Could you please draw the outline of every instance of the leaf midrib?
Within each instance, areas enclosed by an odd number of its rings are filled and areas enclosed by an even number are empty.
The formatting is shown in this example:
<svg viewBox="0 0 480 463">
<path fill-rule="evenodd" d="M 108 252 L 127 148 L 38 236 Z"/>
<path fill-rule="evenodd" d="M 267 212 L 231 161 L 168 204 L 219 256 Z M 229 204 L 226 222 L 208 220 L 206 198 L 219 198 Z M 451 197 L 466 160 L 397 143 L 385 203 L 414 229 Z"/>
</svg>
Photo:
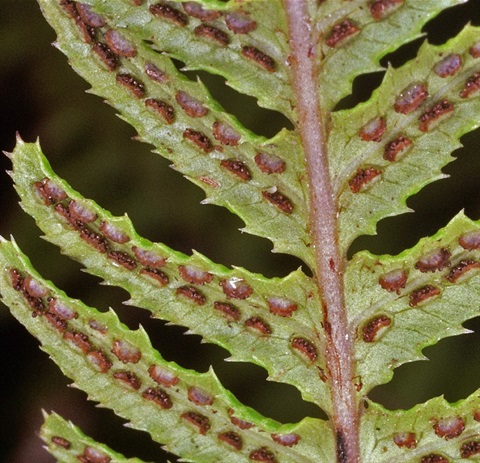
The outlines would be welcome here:
<svg viewBox="0 0 480 463">
<path fill-rule="evenodd" d="M 320 105 L 320 93 L 318 88 L 317 43 L 314 39 L 315 32 L 308 14 L 307 0 L 284 0 L 289 33 L 289 41 L 293 57 L 292 62 L 292 89 L 296 98 L 296 107 L 298 118 L 296 125 L 301 137 L 307 163 L 310 197 L 310 233 L 312 238 L 315 267 L 313 271 L 319 293 L 322 299 L 323 327 L 318 326 L 318 332 L 323 332 L 327 365 L 333 408 L 331 419 L 337 442 L 336 457 L 338 463 L 359 463 L 358 428 L 358 417 L 353 383 L 354 371 L 353 339 L 348 336 L 346 310 L 344 298 L 343 279 L 344 258 L 340 254 L 338 243 L 337 210 L 328 168 L 327 135 Z M 322 320 L 322 314 L 319 309 L 318 320 Z"/>
</svg>

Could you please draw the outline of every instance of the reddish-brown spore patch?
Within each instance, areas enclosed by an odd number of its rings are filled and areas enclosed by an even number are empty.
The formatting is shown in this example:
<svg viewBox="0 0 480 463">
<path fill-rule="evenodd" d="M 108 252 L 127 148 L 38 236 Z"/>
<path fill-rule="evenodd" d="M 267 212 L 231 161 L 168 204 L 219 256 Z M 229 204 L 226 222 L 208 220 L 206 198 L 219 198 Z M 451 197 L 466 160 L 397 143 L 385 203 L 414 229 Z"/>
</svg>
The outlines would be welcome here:
<svg viewBox="0 0 480 463">
<path fill-rule="evenodd" d="M 162 83 L 166 83 L 168 81 L 168 77 L 166 73 L 153 64 L 154 63 L 149 63 L 149 62 L 145 64 L 145 71 L 148 77 L 152 80 L 156 82 Z"/>
<path fill-rule="evenodd" d="M 23 281 L 23 290 L 30 296 L 34 298 L 40 298 L 44 297 L 48 294 L 48 290 L 36 280 L 30 276 L 27 276 Z"/>
<path fill-rule="evenodd" d="M 469 52 L 473 58 L 477 58 L 480 57 L 480 41 L 476 43 L 469 49 Z"/>
<path fill-rule="evenodd" d="M 61 5 L 64 10 L 71 18 L 75 19 L 78 14 L 75 3 L 77 3 L 72 0 L 60 0 L 59 4 Z"/>
<path fill-rule="evenodd" d="M 442 78 L 446 78 L 446 77 L 455 75 L 461 67 L 462 63 L 461 56 L 458 54 L 449 54 L 441 60 L 435 64 L 434 69 L 435 74 Z"/>
<path fill-rule="evenodd" d="M 388 316 L 382 315 L 371 320 L 363 327 L 362 332 L 362 336 L 364 341 L 368 343 L 374 342 L 378 339 L 379 331 L 391 324 L 391 320 Z"/>
<path fill-rule="evenodd" d="M 228 34 L 221 30 L 213 26 L 205 24 L 199 24 L 194 30 L 195 35 L 202 37 L 205 37 L 211 40 L 216 42 L 221 45 L 224 46 L 228 45 L 230 41 Z"/>
<path fill-rule="evenodd" d="M 81 463 L 111 463 L 111 458 L 103 452 L 99 450 L 92 447 L 85 447 L 83 455 L 77 457 Z"/>
<path fill-rule="evenodd" d="M 394 109 L 397 113 L 408 114 L 418 109 L 428 96 L 425 84 L 420 82 L 415 82 L 406 87 L 399 95 L 395 100 Z"/>
<path fill-rule="evenodd" d="M 211 426 L 208 418 L 200 414 L 191 411 L 181 414 L 181 418 L 195 426 L 200 434 L 205 435 L 209 430 Z"/>
<path fill-rule="evenodd" d="M 251 317 L 245 321 L 245 326 L 257 332 L 262 335 L 269 335 L 273 332 L 269 324 L 264 320 L 260 317 Z"/>
<path fill-rule="evenodd" d="M 23 288 L 23 283 L 24 279 L 18 269 L 13 268 L 9 270 L 9 272 L 13 288 L 17 291 L 21 291 Z"/>
<path fill-rule="evenodd" d="M 145 88 L 143 83 L 133 76 L 129 74 L 124 73 L 116 74 L 116 81 L 127 89 L 137 98 L 143 98 L 145 94 Z"/>
<path fill-rule="evenodd" d="M 431 124 L 443 116 L 454 111 L 454 105 L 450 102 L 445 99 L 434 105 L 422 114 L 419 118 L 419 130 L 423 132 L 429 131 Z"/>
<path fill-rule="evenodd" d="M 440 294 L 440 289 L 435 287 L 431 285 L 426 285 L 410 293 L 409 298 L 410 301 L 409 304 L 411 307 L 415 307 L 424 301 L 432 297 L 436 296 Z"/>
<path fill-rule="evenodd" d="M 132 250 L 135 256 L 140 263 L 145 266 L 156 268 L 164 266 L 166 262 L 166 258 L 160 255 L 153 251 L 145 250 L 136 246 L 132 246 Z"/>
<path fill-rule="evenodd" d="M 181 295 L 189 299 L 197 305 L 204 305 L 206 301 L 206 298 L 201 291 L 200 291 L 196 288 L 192 286 L 183 286 L 176 289 L 176 294 Z"/>
<path fill-rule="evenodd" d="M 157 268 L 156 268 L 147 267 L 140 270 L 140 274 L 146 275 L 155 280 L 162 286 L 166 286 L 169 282 L 169 278 L 167 274 Z"/>
<path fill-rule="evenodd" d="M 276 64 L 272 57 L 264 53 L 255 47 L 251 46 L 242 46 L 242 52 L 243 56 L 255 62 L 261 66 L 266 70 L 271 73 L 275 72 L 276 68 Z"/>
<path fill-rule="evenodd" d="M 461 435 L 465 429 L 465 425 L 463 419 L 457 416 L 451 416 L 453 417 L 443 418 L 435 422 L 433 427 L 436 435 L 447 440 L 457 437 Z"/>
<path fill-rule="evenodd" d="M 350 190 L 354 193 L 358 193 L 364 189 L 371 181 L 382 174 L 382 171 L 373 167 L 367 167 L 365 168 L 359 168 L 354 176 L 349 180 L 349 184 Z"/>
<path fill-rule="evenodd" d="M 80 229 L 85 224 L 80 220 L 78 220 L 73 217 L 72 216 L 70 212 L 68 207 L 61 203 L 59 203 L 54 206 L 55 213 L 56 212 L 64 218 L 72 225 L 74 229 Z"/>
<path fill-rule="evenodd" d="M 285 169 L 285 162 L 279 157 L 273 154 L 266 153 L 262 152 L 258 152 L 255 157 L 255 161 L 260 170 L 264 173 L 268 174 L 279 173 L 283 173 Z"/>
<path fill-rule="evenodd" d="M 218 439 L 223 442 L 224 442 L 235 449 L 235 450 L 239 451 L 243 448 L 243 443 L 241 438 L 236 432 L 231 431 L 218 434 Z"/>
<path fill-rule="evenodd" d="M 235 277 L 231 277 L 231 278 L 223 280 L 219 283 L 222 287 L 223 291 L 228 298 L 238 299 L 243 300 L 248 298 L 252 294 L 253 290 L 250 285 L 246 283 L 244 279 Z"/>
<path fill-rule="evenodd" d="M 237 307 L 232 304 L 224 302 L 216 301 L 214 303 L 214 308 L 223 314 L 226 318 L 230 320 L 237 321 L 239 320 L 241 315 L 240 311 Z"/>
<path fill-rule="evenodd" d="M 241 137 L 239 133 L 234 129 L 232 127 L 221 122 L 216 121 L 213 125 L 213 132 L 214 138 L 222 143 L 222 144 L 230 146 L 234 146 L 238 145 Z"/>
<path fill-rule="evenodd" d="M 102 323 L 97 321 L 93 319 L 89 321 L 89 326 L 96 331 L 97 331 L 102 334 L 106 334 L 108 330 L 108 327 Z"/>
<path fill-rule="evenodd" d="M 71 443 L 69 441 L 62 437 L 58 436 L 52 436 L 51 441 L 55 444 L 66 449 L 68 449 L 71 447 Z"/>
<path fill-rule="evenodd" d="M 106 23 L 104 18 L 100 15 L 92 11 L 91 6 L 89 5 L 78 2 L 74 3 L 77 11 L 83 23 L 89 26 L 97 28 L 105 26 Z"/>
<path fill-rule="evenodd" d="M 391 271 L 379 278 L 379 283 L 382 288 L 390 292 L 395 292 L 400 295 L 400 289 L 404 288 L 406 284 L 407 278 L 407 272 L 402 269 L 398 269 Z"/>
<path fill-rule="evenodd" d="M 410 449 L 416 448 L 417 445 L 416 434 L 412 432 L 402 432 L 400 433 L 396 433 L 393 437 L 394 442 L 399 448 L 404 447 Z"/>
<path fill-rule="evenodd" d="M 393 140 L 386 145 L 384 151 L 383 158 L 388 161 L 392 162 L 396 161 L 399 154 L 403 152 L 412 145 L 412 141 L 404 136 L 400 135 L 394 140 Z"/>
<path fill-rule="evenodd" d="M 214 279 L 212 274 L 197 267 L 189 265 L 185 266 L 181 265 L 179 268 L 179 273 L 183 280 L 191 284 L 198 284 L 203 285 L 209 283 Z"/>
<path fill-rule="evenodd" d="M 441 455 L 433 453 L 429 453 L 431 454 L 422 457 L 420 461 L 420 463 L 449 463 L 449 460 Z"/>
<path fill-rule="evenodd" d="M 154 98 L 150 98 L 145 100 L 145 106 L 153 110 L 161 116 L 168 124 L 172 124 L 175 119 L 175 115 L 174 108 L 165 102 Z"/>
<path fill-rule="evenodd" d="M 271 434 L 272 439 L 276 442 L 283 446 L 290 447 L 292 447 L 299 443 L 300 437 L 299 435 L 294 433 L 286 434 L 277 434 L 273 433 L 275 434 Z"/>
<path fill-rule="evenodd" d="M 96 249 L 102 253 L 106 253 L 109 249 L 109 245 L 107 239 L 92 230 L 85 225 L 83 225 L 79 228 L 80 234 L 80 238 L 85 241 Z"/>
<path fill-rule="evenodd" d="M 124 363 L 134 363 L 134 364 L 139 362 L 142 356 L 141 351 L 136 347 L 126 341 L 120 340 L 114 340 L 112 352 L 118 359 Z"/>
<path fill-rule="evenodd" d="M 451 254 L 446 248 L 442 248 L 430 252 L 420 258 L 420 260 L 415 264 L 415 268 L 423 273 L 439 271 L 450 265 L 450 260 Z"/>
<path fill-rule="evenodd" d="M 112 260 L 119 265 L 123 267 L 128 270 L 134 270 L 137 265 L 135 261 L 128 253 L 121 251 L 112 251 L 107 251 L 107 257 Z"/>
<path fill-rule="evenodd" d="M 476 72 L 478 73 L 473 74 L 466 82 L 464 87 L 460 93 L 460 97 L 463 98 L 467 98 L 471 96 L 472 94 L 477 93 L 480 89 L 480 72 Z"/>
<path fill-rule="evenodd" d="M 119 58 L 108 46 L 108 45 L 102 42 L 98 42 L 93 45 L 92 49 L 106 66 L 109 71 L 114 71 L 119 65 Z"/>
<path fill-rule="evenodd" d="M 289 299 L 277 297 L 272 297 L 267 300 L 270 312 L 276 315 L 284 317 L 291 317 L 292 313 L 296 311 L 298 308 L 297 304 Z"/>
<path fill-rule="evenodd" d="M 61 188 L 52 180 L 48 178 L 44 178 L 43 180 L 38 182 L 34 182 L 33 184 L 36 190 L 39 195 L 43 200 L 45 204 L 49 206 L 55 203 L 55 202 L 64 200 L 67 196 L 66 192 Z"/>
<path fill-rule="evenodd" d="M 96 32 L 95 28 L 90 26 L 86 24 L 82 21 L 77 19 L 76 23 L 83 35 L 83 37 L 86 43 L 91 44 L 95 42 L 96 40 Z"/>
<path fill-rule="evenodd" d="M 216 10 L 209 10 L 202 7 L 199 3 L 195 2 L 183 2 L 182 5 L 187 14 L 198 19 L 202 21 L 212 21 L 216 19 L 221 16 L 220 12 Z"/>
<path fill-rule="evenodd" d="M 32 310 L 32 317 L 36 317 L 38 315 L 43 315 L 45 312 L 45 307 L 42 299 L 40 298 L 36 298 L 31 296 L 26 292 L 24 290 L 23 294 L 26 300 L 26 301 L 31 308 Z"/>
<path fill-rule="evenodd" d="M 117 243 L 122 244 L 126 243 L 126 242 L 130 241 L 130 237 L 124 232 L 120 229 L 111 224 L 106 221 L 102 221 L 101 224 L 100 229 L 108 239 Z"/>
<path fill-rule="evenodd" d="M 91 363 L 102 373 L 106 373 L 112 367 L 112 363 L 108 359 L 104 352 L 99 350 L 87 352 L 87 356 Z"/>
<path fill-rule="evenodd" d="M 169 395 L 165 391 L 160 388 L 154 388 L 150 387 L 142 392 L 142 397 L 148 400 L 152 401 L 158 405 L 163 409 L 168 409 L 172 408 L 173 404 Z"/>
<path fill-rule="evenodd" d="M 47 312 L 44 316 L 47 321 L 56 329 L 61 333 L 65 333 L 68 327 L 68 322 L 59 317 L 54 314 Z"/>
<path fill-rule="evenodd" d="M 318 356 L 317 350 L 313 343 L 306 339 L 302 337 L 296 337 L 292 339 L 291 344 L 292 348 L 298 352 L 303 356 L 301 357 L 306 357 L 312 364 L 317 360 Z"/>
<path fill-rule="evenodd" d="M 394 9 L 394 7 L 404 2 L 404 0 L 374 0 L 370 5 L 370 10 L 372 17 L 376 20 L 381 20 Z"/>
<path fill-rule="evenodd" d="M 213 405 L 214 399 L 210 394 L 203 390 L 199 388 L 195 387 L 189 387 L 188 390 L 188 399 L 197 405 L 202 406 Z"/>
<path fill-rule="evenodd" d="M 265 447 L 262 447 L 258 449 L 253 451 L 249 454 L 249 459 L 253 461 L 257 461 L 265 463 L 275 463 L 276 461 L 274 455 L 269 449 Z"/>
<path fill-rule="evenodd" d="M 232 423 L 233 424 L 239 428 L 243 430 L 250 429 L 254 426 L 253 423 L 248 422 L 238 418 L 234 416 L 234 410 L 229 408 L 228 413 L 230 415 L 230 419 Z"/>
<path fill-rule="evenodd" d="M 57 316 L 66 321 L 78 318 L 78 313 L 68 306 L 62 302 L 52 297 L 48 299 L 49 307 L 49 312 Z"/>
<path fill-rule="evenodd" d="M 162 385 L 166 387 L 170 387 L 178 384 L 179 380 L 177 376 L 170 371 L 156 365 L 150 365 L 148 372 L 151 378 L 158 384 Z"/>
<path fill-rule="evenodd" d="M 460 449 L 460 454 L 462 458 L 469 458 L 475 455 L 476 455 L 480 454 L 480 442 L 478 441 L 471 441 L 469 442 L 463 443 Z"/>
<path fill-rule="evenodd" d="M 90 223 L 95 221 L 98 217 L 96 213 L 76 200 L 71 200 L 68 205 L 68 211 L 72 219 L 80 221 L 84 223 Z"/>
<path fill-rule="evenodd" d="M 236 34 L 246 34 L 253 31 L 257 28 L 257 23 L 245 14 L 241 13 L 227 13 L 225 17 L 225 21 L 228 28 L 229 29 Z"/>
<path fill-rule="evenodd" d="M 243 181 L 247 181 L 251 179 L 251 175 L 250 171 L 243 161 L 232 159 L 221 160 L 221 166 L 238 177 Z"/>
<path fill-rule="evenodd" d="M 63 333 L 63 337 L 72 343 L 80 349 L 84 353 L 88 353 L 93 350 L 93 346 L 88 337 L 88 336 L 83 333 L 75 331 L 66 331 Z"/>
<path fill-rule="evenodd" d="M 384 117 L 374 118 L 362 127 L 359 133 L 360 138 L 365 141 L 371 141 L 380 142 L 383 136 L 386 131 L 387 127 L 385 120 Z"/>
<path fill-rule="evenodd" d="M 462 235 L 458 240 L 459 243 L 464 249 L 469 250 L 476 250 L 480 249 L 480 231 L 474 231 L 468 232 Z"/>
<path fill-rule="evenodd" d="M 262 192 L 262 196 L 279 209 L 283 212 L 290 215 L 293 211 L 294 206 L 288 197 L 278 191 L 279 190 L 273 191 L 266 190 Z"/>
<path fill-rule="evenodd" d="M 105 40 L 110 48 L 113 52 L 120 56 L 127 57 L 134 57 L 137 55 L 137 51 L 133 43 L 128 40 L 116 30 L 110 29 L 104 34 Z"/>
<path fill-rule="evenodd" d="M 332 29 L 327 36 L 326 41 L 326 45 L 333 48 L 337 47 L 338 44 L 347 38 L 355 34 L 360 30 L 355 23 L 348 19 L 346 19 L 334 25 Z"/>
<path fill-rule="evenodd" d="M 199 177 L 199 180 L 213 188 L 219 188 L 220 186 L 220 184 L 215 180 L 209 177 Z"/>
<path fill-rule="evenodd" d="M 162 3 L 158 3 L 150 6 L 149 9 L 150 13 L 157 17 L 163 18 L 168 20 L 178 25 L 183 27 L 188 24 L 188 18 L 185 14 L 178 10 L 166 4 Z"/>
<path fill-rule="evenodd" d="M 459 262 L 456 266 L 452 268 L 449 274 L 446 279 L 452 283 L 455 283 L 468 272 L 471 270 L 480 268 L 480 262 L 470 259 L 466 259 Z"/>
<path fill-rule="evenodd" d="M 118 371 L 113 374 L 113 377 L 118 380 L 121 381 L 129 386 L 135 390 L 139 390 L 141 386 L 141 382 L 137 376 L 133 373 L 128 371 Z"/>
<path fill-rule="evenodd" d="M 202 103 L 197 99 L 191 96 L 187 93 L 183 91 L 177 91 L 175 98 L 177 102 L 185 112 L 188 116 L 196 118 L 205 116 L 208 112 L 208 109 L 204 107 Z"/>
<path fill-rule="evenodd" d="M 198 147 L 206 153 L 210 153 L 213 149 L 212 143 L 208 137 L 202 133 L 194 130 L 188 127 L 183 133 L 183 137 L 191 141 Z"/>
</svg>

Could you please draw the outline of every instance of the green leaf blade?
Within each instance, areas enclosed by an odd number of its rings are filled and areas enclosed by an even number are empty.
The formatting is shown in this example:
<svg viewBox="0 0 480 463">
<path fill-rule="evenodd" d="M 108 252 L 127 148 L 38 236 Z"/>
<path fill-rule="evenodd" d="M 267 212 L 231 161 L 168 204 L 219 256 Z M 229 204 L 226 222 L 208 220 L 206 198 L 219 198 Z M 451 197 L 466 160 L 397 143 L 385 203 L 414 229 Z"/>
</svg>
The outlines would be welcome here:
<svg viewBox="0 0 480 463">
<path fill-rule="evenodd" d="M 358 253 L 351 262 L 347 271 L 349 284 L 346 289 L 350 297 L 350 330 L 357 340 L 357 373 L 362 379 L 364 390 L 369 391 L 372 387 L 389 381 L 393 374 L 393 369 L 406 362 L 425 359 L 420 350 L 448 336 L 452 336 L 469 332 L 460 324 L 480 314 L 478 303 L 480 274 L 480 251 L 465 242 L 480 234 L 480 225 L 459 213 L 449 225 L 431 237 L 422 239 L 415 247 L 396 256 L 374 256 L 367 253 Z"/>
<path fill-rule="evenodd" d="M 13 164 L 12 176 L 23 208 L 34 217 L 47 240 L 60 247 L 62 252 L 82 263 L 88 272 L 101 278 L 108 284 L 119 286 L 131 294 L 128 304 L 147 309 L 156 317 L 189 328 L 191 332 L 201 335 L 206 341 L 218 344 L 232 353 L 231 360 L 253 362 L 267 369 L 271 379 L 296 385 L 306 399 L 317 404 L 328 412 L 330 391 L 319 373 L 326 369 L 323 351 L 323 339 L 311 326 L 313 320 L 320 324 L 322 315 L 317 309 L 319 305 L 312 280 L 299 270 L 284 278 L 268 279 L 239 268 L 231 270 L 212 262 L 197 252 L 190 257 L 140 237 L 135 231 L 128 217 L 115 217 L 90 200 L 86 200 L 54 173 L 41 151 L 39 144 L 31 144 L 18 140 L 18 144 L 11 156 Z M 41 187 L 46 180 L 48 186 L 55 185 L 64 193 L 62 200 L 46 204 Z M 72 204 L 79 205 L 96 219 L 87 223 L 72 219 Z M 271 358 L 277 358 L 273 365 Z"/>
<path fill-rule="evenodd" d="M 480 110 L 480 97 L 478 93 L 464 94 L 468 80 L 480 70 L 480 61 L 471 55 L 470 50 L 478 40 L 480 33 L 478 28 L 467 26 L 458 36 L 442 46 L 423 45 L 416 59 L 397 69 L 389 69 L 382 84 L 369 101 L 351 110 L 334 113 L 330 141 L 331 151 L 337 155 L 333 156 L 331 169 L 342 212 L 339 217 L 342 247 L 345 251 L 354 239 L 363 234 L 374 234 L 378 221 L 386 217 L 407 212 L 406 199 L 429 183 L 444 177 L 440 169 L 453 160 L 450 154 L 461 146 L 458 138 L 480 126 L 474 115 Z M 443 102 L 451 105 L 445 113 L 427 120 L 426 124 L 419 120 Z M 442 60 L 451 59 L 451 75 L 438 75 Z M 417 97 L 408 97 L 408 92 Z"/>
<path fill-rule="evenodd" d="M 381 70 L 380 59 L 401 46 L 422 36 L 422 27 L 444 9 L 463 3 L 467 0 L 428 0 L 420 2 L 413 0 L 407 0 L 398 2 L 384 2 L 386 7 L 383 13 L 376 19 L 373 10 L 373 2 L 352 2 L 346 5 L 336 2 L 323 2 L 318 9 L 317 18 L 317 32 L 320 36 L 325 34 L 327 39 L 332 35 L 334 27 L 347 20 L 359 30 L 342 40 L 335 46 L 323 45 L 323 51 L 325 55 L 322 73 L 320 79 L 320 86 L 323 90 L 323 106 L 326 111 L 331 111 L 339 101 L 350 93 L 353 80 L 360 75 Z M 359 3 L 366 4 L 359 9 Z"/>
<path fill-rule="evenodd" d="M 207 20 L 199 18 L 186 10 L 181 2 L 170 2 L 169 6 L 178 14 L 184 16 L 185 24 L 180 24 L 166 16 L 152 14 L 152 8 L 147 3 L 133 7 L 124 2 L 116 0 L 107 3 L 96 0 L 86 0 L 94 9 L 110 20 L 131 31 L 138 39 L 151 41 L 153 48 L 185 63 L 188 70 L 202 70 L 221 75 L 227 79 L 229 85 L 242 93 L 256 97 L 261 106 L 281 112 L 289 118 L 293 118 L 292 101 L 288 85 L 289 74 L 287 65 L 288 49 L 286 25 L 282 5 L 280 0 L 237 2 L 195 2 L 212 17 Z M 273 61 L 271 67 L 245 56 L 243 47 L 253 47 Z M 224 42 L 204 33 L 199 33 L 206 23 Z"/>
<path fill-rule="evenodd" d="M 295 425 L 283 425 L 264 417 L 240 403 L 223 388 L 212 371 L 203 374 L 182 368 L 173 362 L 167 362 L 152 347 L 144 329 L 133 331 L 122 325 L 113 311 L 102 313 L 68 297 L 36 273 L 31 264 L 15 244 L 3 239 L 0 245 L 1 284 L 3 300 L 11 309 L 13 314 L 42 343 L 42 347 L 60 367 L 66 376 L 73 379 L 76 386 L 86 392 L 91 400 L 99 402 L 130 422 L 131 427 L 148 432 L 156 442 L 166 443 L 166 448 L 189 461 L 207 463 L 227 456 L 231 462 L 247 462 L 251 453 L 264 448 L 286 462 L 295 462 L 300 458 L 307 462 L 313 462 L 312 455 L 317 454 L 313 437 L 318 426 L 326 430 L 328 425 L 318 420 L 306 419 Z M 279 436 L 296 435 L 294 447 L 285 446 Z M 332 435 L 327 432 L 324 439 L 328 442 Z"/>
<path fill-rule="evenodd" d="M 394 461 L 400 463 L 416 463 L 433 454 L 443 458 L 452 463 L 461 463 L 475 460 L 479 453 L 479 445 L 480 423 L 478 413 L 480 402 L 479 390 L 466 398 L 451 405 L 442 397 L 432 399 L 409 410 L 389 411 L 376 404 L 369 402 L 369 408 L 365 412 L 362 419 L 363 454 L 366 461 L 374 463 L 386 463 Z"/>
<path fill-rule="evenodd" d="M 57 45 L 68 57 L 73 68 L 92 85 L 92 92 L 104 98 L 120 112 L 121 116 L 138 131 L 138 139 L 153 144 L 161 155 L 173 161 L 173 166 L 205 190 L 208 198 L 204 201 L 227 207 L 246 221 L 245 231 L 271 239 L 277 252 L 292 253 L 311 265 L 313 259 L 308 248 L 310 239 L 305 231 L 308 213 L 305 199 L 307 195 L 301 180 L 304 173 L 304 162 L 297 136 L 286 131 L 269 140 L 252 134 L 233 117 L 225 112 L 200 82 L 191 82 L 178 72 L 170 58 L 154 51 L 130 31 L 114 24 L 105 25 L 98 33 L 104 35 L 112 29 L 135 46 L 135 56 L 125 57 L 113 56 L 115 69 L 110 70 L 93 45 L 86 43 L 81 29 L 72 28 L 74 21 L 59 5 L 40 1 L 43 12 L 58 34 Z M 281 163 L 279 168 L 266 168 L 256 159 L 260 155 Z M 163 75 L 166 82 L 159 82 L 151 77 L 151 65 Z M 179 103 L 180 94 L 186 102 Z"/>
<path fill-rule="evenodd" d="M 40 432 L 40 436 L 45 443 L 46 447 L 50 454 L 56 458 L 58 463 L 78 463 L 81 456 L 86 457 L 97 458 L 109 463 L 145 463 L 141 460 L 136 458 L 127 458 L 115 452 L 106 446 L 98 443 L 86 435 L 78 428 L 55 413 L 48 414 L 44 413 L 45 420 Z"/>
</svg>

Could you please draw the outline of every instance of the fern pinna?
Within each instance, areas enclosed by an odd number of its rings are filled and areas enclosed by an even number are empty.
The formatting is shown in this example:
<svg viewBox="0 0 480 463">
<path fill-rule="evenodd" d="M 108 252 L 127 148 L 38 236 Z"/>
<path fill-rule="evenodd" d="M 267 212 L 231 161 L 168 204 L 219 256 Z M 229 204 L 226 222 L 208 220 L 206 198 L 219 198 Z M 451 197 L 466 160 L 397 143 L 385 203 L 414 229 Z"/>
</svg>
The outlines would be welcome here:
<svg viewBox="0 0 480 463">
<path fill-rule="evenodd" d="M 121 324 L 113 311 L 103 313 L 69 297 L 39 275 L 12 239 L 0 241 L 1 291 L 5 302 L 76 386 L 186 461 L 198 462 L 446 463 L 478 460 L 480 453 L 480 392 L 452 405 L 440 397 L 405 411 L 389 411 L 366 397 L 373 387 L 388 382 L 397 366 L 423 358 L 421 350 L 445 337 L 465 333 L 462 323 L 480 313 L 480 224 L 460 213 L 443 229 L 397 256 L 360 252 L 347 260 L 347 250 L 358 235 L 373 234 L 380 219 L 407 212 L 406 199 L 430 182 L 440 178 L 462 136 L 480 124 L 480 29 L 469 25 L 447 43 L 435 46 L 425 41 L 414 60 L 398 68 L 388 67 L 381 85 L 366 102 L 345 110 L 335 110 L 337 103 L 350 93 L 353 80 L 360 75 L 381 70 L 380 58 L 419 36 L 425 23 L 445 9 L 465 0 L 278 0 L 167 2 L 144 0 L 38 0 L 43 13 L 58 35 L 56 46 L 66 54 L 73 68 L 92 85 L 92 92 L 107 100 L 138 133 L 138 139 L 149 143 L 177 169 L 206 192 L 206 202 L 227 207 L 245 222 L 245 231 L 272 240 L 275 251 L 297 256 L 309 266 L 312 277 L 300 269 L 283 278 L 267 278 L 240 268 L 228 269 L 198 253 L 188 256 L 139 236 L 127 216 L 117 217 L 82 196 L 54 173 L 37 143 L 25 143 L 18 136 L 11 173 L 24 210 L 34 218 L 47 239 L 102 280 L 130 292 L 128 304 L 143 308 L 156 317 L 183 326 L 230 351 L 232 360 L 253 362 L 265 368 L 272 380 L 291 384 L 328 415 L 328 420 L 310 418 L 285 426 L 241 404 L 218 380 L 213 372 L 197 373 L 165 360 L 152 346 L 144 329 L 134 331 Z M 255 97 L 260 106 L 283 113 L 295 126 L 269 139 L 253 134 L 214 100 L 201 81 L 189 81 L 174 65 L 173 58 L 185 63 L 186 68 L 222 75 L 236 91 Z M 40 435 L 59 462 L 99 463 L 132 461 L 93 441 L 56 414 L 47 415 Z"/>
</svg>

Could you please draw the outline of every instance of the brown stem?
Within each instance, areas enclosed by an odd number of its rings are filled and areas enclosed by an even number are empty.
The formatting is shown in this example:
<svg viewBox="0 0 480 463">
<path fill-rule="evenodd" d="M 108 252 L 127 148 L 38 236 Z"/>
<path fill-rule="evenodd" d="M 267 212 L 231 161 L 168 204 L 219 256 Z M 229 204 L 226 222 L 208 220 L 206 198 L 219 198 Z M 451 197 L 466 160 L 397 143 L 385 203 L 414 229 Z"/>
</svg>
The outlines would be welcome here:
<svg viewBox="0 0 480 463">
<path fill-rule="evenodd" d="M 297 127 L 300 133 L 307 162 L 311 206 L 310 219 L 316 266 L 315 274 L 322 299 L 326 345 L 327 366 L 329 371 L 333 410 L 332 422 L 335 432 L 338 463 L 359 463 L 358 428 L 358 417 L 353 380 L 354 373 L 354 358 L 353 341 L 348 334 L 344 299 L 343 276 L 343 260 L 339 253 L 337 227 L 337 210 L 329 173 L 327 151 L 325 122 L 322 116 L 319 90 L 318 67 L 318 58 L 316 54 L 316 45 L 313 40 L 314 27 L 311 23 L 307 8 L 307 0 L 284 0 L 289 30 L 289 41 L 292 52 L 291 63 L 298 116 Z"/>
</svg>

